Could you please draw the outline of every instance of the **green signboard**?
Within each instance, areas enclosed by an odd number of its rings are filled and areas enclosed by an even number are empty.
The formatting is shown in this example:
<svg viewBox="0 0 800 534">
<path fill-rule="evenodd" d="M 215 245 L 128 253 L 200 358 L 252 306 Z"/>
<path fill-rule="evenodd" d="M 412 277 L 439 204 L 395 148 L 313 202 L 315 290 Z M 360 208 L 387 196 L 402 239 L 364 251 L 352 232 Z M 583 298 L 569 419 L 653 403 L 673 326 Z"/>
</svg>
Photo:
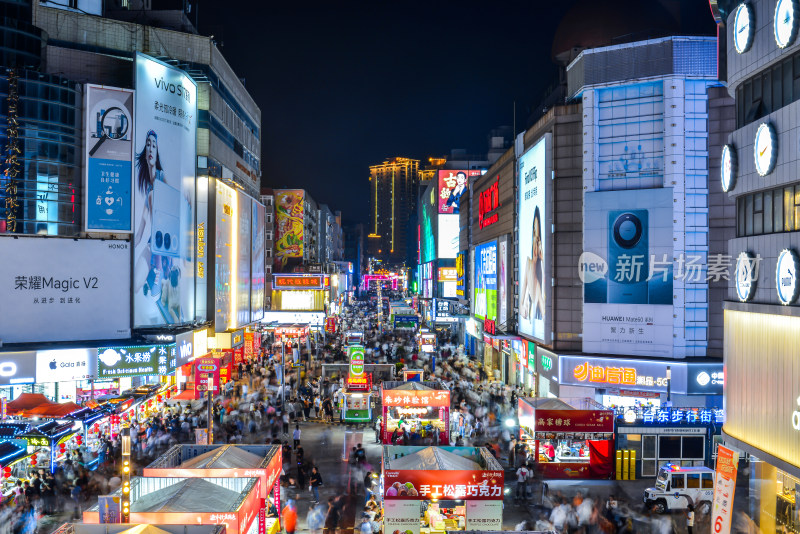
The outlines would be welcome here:
<svg viewBox="0 0 800 534">
<path fill-rule="evenodd" d="M 349 363 L 350 361 L 349 374 L 352 376 L 361 376 L 364 372 L 364 347 L 360 345 L 350 345 L 348 348 Z"/>
<path fill-rule="evenodd" d="M 131 346 L 125 347 L 107 347 L 98 349 L 98 379 L 115 378 L 131 376 L 167 375 L 174 372 L 176 363 L 176 349 L 175 344 L 165 345 Z"/>
</svg>

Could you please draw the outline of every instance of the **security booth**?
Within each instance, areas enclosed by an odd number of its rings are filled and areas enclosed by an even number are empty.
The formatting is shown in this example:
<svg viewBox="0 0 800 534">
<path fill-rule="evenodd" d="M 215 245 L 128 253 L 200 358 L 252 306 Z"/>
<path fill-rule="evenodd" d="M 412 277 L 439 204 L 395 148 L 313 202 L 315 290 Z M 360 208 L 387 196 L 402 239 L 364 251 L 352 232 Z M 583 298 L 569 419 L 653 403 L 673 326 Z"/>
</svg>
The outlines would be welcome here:
<svg viewBox="0 0 800 534">
<path fill-rule="evenodd" d="M 129 519 L 131 523 L 185 525 L 225 525 L 227 534 L 266 534 L 266 526 L 261 520 L 259 509 L 261 505 L 261 477 L 222 478 L 214 477 L 203 478 L 141 477 L 132 477 L 130 488 L 130 510 Z M 83 522 L 89 524 L 101 524 L 100 503 L 83 512 Z M 121 488 L 108 497 L 121 498 Z"/>
<path fill-rule="evenodd" d="M 543 478 L 560 479 L 612 479 L 614 475 L 614 415 L 612 410 L 597 409 L 594 402 L 589 399 L 568 403 L 561 399 L 543 398 L 519 398 L 518 403 L 518 416 L 521 440 L 529 454 L 534 456 L 537 470 Z"/>
<path fill-rule="evenodd" d="M 703 407 L 658 408 L 652 407 L 626 407 L 615 410 L 616 422 L 615 446 L 618 454 L 627 454 L 634 469 L 628 477 L 653 477 L 657 475 L 659 467 L 667 463 L 681 467 L 714 467 L 713 456 L 716 436 L 720 434 L 725 420 L 725 410 Z"/>
<path fill-rule="evenodd" d="M 384 382 L 381 386 L 382 414 L 382 443 L 386 445 L 400 445 L 405 441 L 409 444 L 449 445 L 450 405 L 450 391 L 437 381 L 413 382 L 396 382 Z"/>
<path fill-rule="evenodd" d="M 348 375 L 345 379 L 345 384 L 342 402 L 341 418 L 344 423 L 369 423 L 372 419 L 372 405 L 371 401 L 372 383 L 372 373 L 365 372 L 360 376 Z"/>
<path fill-rule="evenodd" d="M 261 480 L 259 497 L 261 501 L 258 520 L 264 523 L 266 534 L 273 534 L 280 529 L 279 518 L 266 518 L 266 512 L 270 503 L 274 505 L 279 515 L 281 510 L 280 495 L 280 477 L 282 469 L 282 447 L 275 445 L 175 445 L 148 466 L 143 469 L 143 476 L 170 478 L 174 477 L 215 479 L 223 478 L 257 477 Z"/>
</svg>

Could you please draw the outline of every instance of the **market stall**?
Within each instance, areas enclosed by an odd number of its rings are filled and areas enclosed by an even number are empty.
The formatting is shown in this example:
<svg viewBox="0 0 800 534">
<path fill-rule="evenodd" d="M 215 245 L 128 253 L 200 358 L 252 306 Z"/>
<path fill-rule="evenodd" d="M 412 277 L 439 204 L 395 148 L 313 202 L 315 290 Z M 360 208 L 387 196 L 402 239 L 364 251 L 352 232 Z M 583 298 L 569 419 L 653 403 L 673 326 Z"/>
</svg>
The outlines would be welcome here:
<svg viewBox="0 0 800 534">
<path fill-rule="evenodd" d="M 384 532 L 391 533 L 433 534 L 451 530 L 468 531 L 502 530 L 502 516 L 504 491 L 504 474 L 502 466 L 484 447 L 406 447 L 384 446 L 383 454 L 382 477 L 384 509 Z"/>
<path fill-rule="evenodd" d="M 341 417 L 344 422 L 363 423 L 369 423 L 372 419 L 371 399 L 372 381 L 372 377 L 371 373 L 364 372 L 361 376 L 348 375 L 345 380 L 344 392 L 342 398 L 342 406 Z"/>
<path fill-rule="evenodd" d="M 266 525 L 261 522 L 260 509 L 261 477 L 242 477 L 236 478 L 191 478 L 135 477 L 131 479 L 130 494 L 130 523 L 185 525 L 225 525 L 228 534 L 266 534 Z M 98 504 L 83 513 L 83 523 L 100 524 L 100 509 Z M 110 496 L 121 497 L 121 488 Z"/>
<path fill-rule="evenodd" d="M 28 452 L 27 444 L 23 441 L 4 441 L 0 443 L 0 458 L 2 459 L 0 465 L 0 491 L 4 500 L 13 493 L 17 481 L 30 479 L 30 466 L 26 459 L 30 457 L 32 453 Z M 4 440 L 8 434 L 7 429 L 0 429 L 0 434 Z"/>
<path fill-rule="evenodd" d="M 537 465 L 537 470 L 545 478 L 610 479 L 614 477 L 614 414 L 612 410 L 592 409 L 577 409 L 574 404 L 551 398 L 519 398 L 518 403 L 518 415 L 520 430 L 520 438 L 529 454 L 533 454 Z"/>
<path fill-rule="evenodd" d="M 409 444 L 428 444 L 449 445 L 450 391 L 438 382 L 431 381 L 417 382 L 403 382 L 393 381 L 382 383 L 381 388 L 382 412 L 382 443 L 386 445 Z"/>
<path fill-rule="evenodd" d="M 94 470 L 104 459 L 101 452 L 102 443 L 100 438 L 104 435 L 110 436 L 110 421 L 114 410 L 112 405 L 107 404 L 94 408 L 86 407 L 80 408 L 67 415 L 64 419 L 68 421 L 73 421 L 80 424 L 79 432 L 82 436 L 84 445 L 89 456 L 87 460 L 87 467 Z"/>
<path fill-rule="evenodd" d="M 65 523 L 51 534 L 226 534 L 226 529 L 224 525 L 204 525 L 188 524 L 170 525 L 160 524 L 156 525 L 148 524 L 122 523 L 117 521 L 100 524 Z"/>
<path fill-rule="evenodd" d="M 279 517 L 266 518 L 266 511 L 271 503 L 279 513 L 281 509 L 280 496 L 280 476 L 282 468 L 282 450 L 281 446 L 263 445 L 175 445 L 144 469 L 142 474 L 146 477 L 158 477 L 207 478 L 211 479 L 222 478 L 258 477 L 260 481 L 260 494 L 261 504 L 259 510 L 259 521 L 264 522 L 266 534 L 273 534 L 280 529 Z"/>
</svg>

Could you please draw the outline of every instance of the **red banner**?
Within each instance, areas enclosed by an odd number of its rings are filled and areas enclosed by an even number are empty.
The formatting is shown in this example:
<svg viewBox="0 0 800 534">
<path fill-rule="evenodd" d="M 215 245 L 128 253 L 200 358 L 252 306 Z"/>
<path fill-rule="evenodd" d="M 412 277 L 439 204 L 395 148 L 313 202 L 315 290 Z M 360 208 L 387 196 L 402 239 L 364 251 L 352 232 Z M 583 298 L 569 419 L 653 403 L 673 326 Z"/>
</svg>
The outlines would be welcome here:
<svg viewBox="0 0 800 534">
<path fill-rule="evenodd" d="M 193 363 L 194 367 L 195 395 L 195 399 L 199 399 L 206 395 L 209 387 L 209 378 L 213 387 L 212 394 L 216 396 L 220 392 L 220 360 L 209 356 L 195 359 Z"/>
<path fill-rule="evenodd" d="M 238 365 L 239 363 L 243 363 L 244 359 L 244 348 L 238 348 L 233 350 L 233 360 L 234 364 Z"/>
<path fill-rule="evenodd" d="M 254 355 L 254 338 L 256 334 L 252 333 L 244 333 L 244 339 L 243 356 L 246 362 L 252 359 Z"/>
<path fill-rule="evenodd" d="M 257 331 L 254 335 L 253 343 L 254 351 L 255 355 L 259 355 L 261 351 L 261 333 Z"/>
<path fill-rule="evenodd" d="M 393 406 L 406 407 L 417 406 L 446 407 L 450 407 L 450 391 L 444 390 L 432 390 L 428 391 L 414 390 L 382 390 L 382 400 L 383 406 Z"/>
<path fill-rule="evenodd" d="M 465 499 L 470 500 L 503 500 L 504 476 L 503 471 L 447 470 L 397 470 L 385 469 L 384 474 L 384 497 L 388 499 L 409 500 L 424 500 L 434 498 L 445 500 Z"/>
<path fill-rule="evenodd" d="M 535 432 L 567 432 L 614 433 L 614 412 L 610 410 L 557 410 L 535 409 Z"/>
<path fill-rule="evenodd" d="M 727 534 L 731 532 L 732 514 L 732 508 L 735 491 L 739 456 L 736 452 L 718 444 L 717 451 L 715 482 L 713 493 L 712 516 L 712 531 L 716 533 Z"/>
</svg>

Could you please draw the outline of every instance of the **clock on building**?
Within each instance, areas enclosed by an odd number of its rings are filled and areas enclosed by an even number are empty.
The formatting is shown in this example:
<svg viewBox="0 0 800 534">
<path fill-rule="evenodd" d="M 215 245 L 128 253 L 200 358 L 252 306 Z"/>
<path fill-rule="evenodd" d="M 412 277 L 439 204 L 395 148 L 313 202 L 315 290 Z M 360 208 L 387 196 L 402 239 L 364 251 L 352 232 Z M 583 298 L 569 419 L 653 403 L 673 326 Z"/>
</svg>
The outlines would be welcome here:
<svg viewBox="0 0 800 534">
<path fill-rule="evenodd" d="M 723 191 L 726 193 L 734 189 L 736 181 L 737 163 L 736 152 L 733 146 L 729 144 L 725 144 L 722 149 L 721 160 L 721 183 Z"/>
<path fill-rule="evenodd" d="M 740 301 L 745 302 L 751 299 L 754 293 L 756 281 L 757 270 L 757 265 L 755 260 L 752 255 L 746 252 L 742 252 L 738 256 L 735 269 L 735 283 L 737 295 Z"/>
<path fill-rule="evenodd" d="M 759 126 L 755 136 L 754 149 L 754 156 L 756 169 L 760 176 L 764 176 L 770 173 L 774 168 L 777 156 L 777 137 L 773 126 L 768 123 L 764 123 Z"/>
<path fill-rule="evenodd" d="M 784 48 L 792 44 L 797 36 L 799 19 L 798 18 L 798 0 L 778 0 L 775 11 L 774 26 L 774 31 L 776 43 L 780 48 Z"/>
<path fill-rule="evenodd" d="M 782 304 L 787 305 L 793 304 L 797 299 L 800 286 L 797 279 L 798 269 L 798 256 L 793 250 L 785 249 L 779 255 L 776 265 L 776 288 L 778 297 Z"/>
<path fill-rule="evenodd" d="M 733 30 L 734 32 L 733 39 L 736 50 L 739 54 L 747 52 L 750 48 L 752 44 L 754 34 L 753 15 L 753 9 L 748 3 L 741 3 L 736 10 Z"/>
</svg>

